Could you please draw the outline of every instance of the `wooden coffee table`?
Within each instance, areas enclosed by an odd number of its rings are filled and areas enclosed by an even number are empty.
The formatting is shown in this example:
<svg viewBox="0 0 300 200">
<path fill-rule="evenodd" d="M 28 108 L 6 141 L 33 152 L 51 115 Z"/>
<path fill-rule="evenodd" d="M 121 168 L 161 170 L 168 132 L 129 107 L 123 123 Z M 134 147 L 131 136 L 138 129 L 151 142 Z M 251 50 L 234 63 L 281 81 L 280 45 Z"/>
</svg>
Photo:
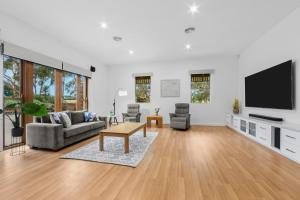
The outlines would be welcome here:
<svg viewBox="0 0 300 200">
<path fill-rule="evenodd" d="M 101 130 L 99 134 L 99 147 L 100 151 L 104 151 L 104 136 L 105 136 L 124 137 L 125 143 L 125 153 L 129 153 L 129 136 L 137 132 L 138 130 L 143 129 L 144 135 L 145 138 L 146 136 L 146 124 L 144 123 L 126 122 L 125 123 L 119 124 L 115 126 L 113 126 L 107 129 Z"/>
</svg>

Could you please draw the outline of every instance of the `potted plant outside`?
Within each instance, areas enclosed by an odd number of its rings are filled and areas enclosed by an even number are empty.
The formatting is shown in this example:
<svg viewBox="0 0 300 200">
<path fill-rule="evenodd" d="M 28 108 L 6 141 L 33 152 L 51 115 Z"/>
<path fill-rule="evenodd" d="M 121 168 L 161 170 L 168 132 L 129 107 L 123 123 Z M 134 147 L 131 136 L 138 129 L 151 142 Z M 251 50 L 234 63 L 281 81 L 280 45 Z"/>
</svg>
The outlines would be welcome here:
<svg viewBox="0 0 300 200">
<path fill-rule="evenodd" d="M 11 133 L 13 137 L 20 137 L 24 134 L 23 133 L 24 128 L 20 126 L 21 115 L 43 116 L 44 116 L 48 114 L 45 105 L 41 104 L 37 104 L 32 102 L 26 103 L 24 104 L 19 102 L 15 102 L 13 103 L 7 104 L 4 109 L 5 110 L 12 110 L 14 115 L 13 117 L 7 113 L 4 112 L 4 113 L 12 123 L 14 128 L 12 128 Z M 3 112 L 3 110 L 0 111 L 1 112 Z"/>
</svg>

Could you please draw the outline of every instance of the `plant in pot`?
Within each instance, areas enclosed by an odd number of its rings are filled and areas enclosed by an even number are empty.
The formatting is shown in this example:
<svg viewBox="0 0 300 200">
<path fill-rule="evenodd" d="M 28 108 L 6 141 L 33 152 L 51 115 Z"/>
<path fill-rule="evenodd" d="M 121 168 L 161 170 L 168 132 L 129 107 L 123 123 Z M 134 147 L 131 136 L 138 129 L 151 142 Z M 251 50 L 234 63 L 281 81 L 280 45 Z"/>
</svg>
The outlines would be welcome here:
<svg viewBox="0 0 300 200">
<path fill-rule="evenodd" d="M 238 99 L 235 99 L 233 105 L 233 113 L 235 114 L 239 114 L 240 110 L 240 103 Z"/>
<path fill-rule="evenodd" d="M 4 109 L 5 110 L 12 111 L 10 112 L 4 113 L 12 123 L 14 128 L 12 128 L 11 132 L 13 137 L 19 137 L 23 135 L 23 127 L 20 126 L 21 114 L 25 115 L 40 116 L 44 116 L 48 114 L 45 105 L 41 104 L 33 103 L 35 102 L 24 103 L 24 104 L 20 102 L 14 102 L 6 105 Z M 13 112 L 13 116 L 9 113 Z M 3 110 L 0 111 L 1 112 L 2 111 L 3 113 Z"/>
</svg>

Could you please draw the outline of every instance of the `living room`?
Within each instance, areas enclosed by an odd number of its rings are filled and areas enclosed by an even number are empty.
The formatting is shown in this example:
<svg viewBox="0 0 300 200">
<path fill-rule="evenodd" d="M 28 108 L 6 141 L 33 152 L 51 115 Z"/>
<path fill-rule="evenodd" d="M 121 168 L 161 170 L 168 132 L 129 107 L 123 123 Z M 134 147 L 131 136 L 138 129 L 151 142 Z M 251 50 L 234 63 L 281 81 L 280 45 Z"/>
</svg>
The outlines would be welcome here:
<svg viewBox="0 0 300 200">
<path fill-rule="evenodd" d="M 300 29 L 297 25 L 300 18 L 300 0 L 272 0 L 188 1 L 84 1 L 32 0 L 28 1 L 0 0 L 0 40 L 1 44 L 0 71 L 0 199 L 190 199 L 299 199 L 300 173 L 300 100 L 298 88 L 300 49 Z"/>
</svg>

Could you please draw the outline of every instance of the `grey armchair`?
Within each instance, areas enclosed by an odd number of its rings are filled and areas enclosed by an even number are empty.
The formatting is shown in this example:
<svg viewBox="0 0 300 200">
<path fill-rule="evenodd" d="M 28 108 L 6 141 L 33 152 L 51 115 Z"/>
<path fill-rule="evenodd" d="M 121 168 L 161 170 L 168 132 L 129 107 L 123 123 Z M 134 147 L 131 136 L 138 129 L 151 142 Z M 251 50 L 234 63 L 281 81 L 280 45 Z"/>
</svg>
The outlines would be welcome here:
<svg viewBox="0 0 300 200">
<path fill-rule="evenodd" d="M 138 104 L 128 104 L 127 113 L 122 113 L 123 117 L 123 122 L 127 121 L 132 122 L 140 122 L 140 118 L 141 114 L 139 111 L 140 105 Z"/>
<path fill-rule="evenodd" d="M 175 113 L 170 113 L 170 127 L 174 128 L 175 129 L 180 129 L 185 130 L 190 128 L 190 117 L 191 115 L 189 113 L 189 104 L 185 103 L 178 103 L 176 104 L 175 105 Z"/>
</svg>

